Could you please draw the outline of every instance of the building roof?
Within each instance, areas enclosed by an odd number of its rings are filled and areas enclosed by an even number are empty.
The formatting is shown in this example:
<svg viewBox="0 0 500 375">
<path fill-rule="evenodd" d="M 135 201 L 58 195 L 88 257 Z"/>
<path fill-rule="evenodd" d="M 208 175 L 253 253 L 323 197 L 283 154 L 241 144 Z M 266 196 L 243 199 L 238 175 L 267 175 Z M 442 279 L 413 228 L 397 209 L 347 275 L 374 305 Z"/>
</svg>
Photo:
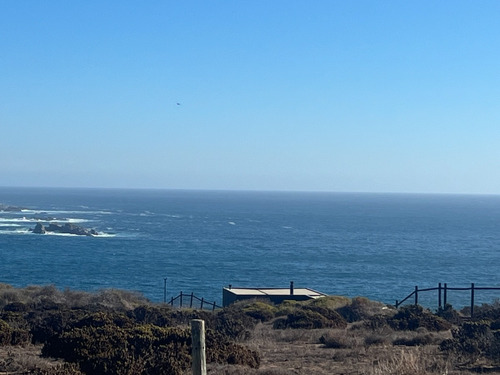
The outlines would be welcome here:
<svg viewBox="0 0 500 375">
<path fill-rule="evenodd" d="M 225 287 L 224 290 L 228 291 L 236 295 L 241 296 L 254 296 L 258 297 L 273 296 L 283 296 L 290 295 L 290 288 L 253 288 Z M 311 298 L 316 298 L 321 297 L 326 295 L 322 293 L 308 288 L 293 288 L 293 296 L 307 296 Z"/>
</svg>

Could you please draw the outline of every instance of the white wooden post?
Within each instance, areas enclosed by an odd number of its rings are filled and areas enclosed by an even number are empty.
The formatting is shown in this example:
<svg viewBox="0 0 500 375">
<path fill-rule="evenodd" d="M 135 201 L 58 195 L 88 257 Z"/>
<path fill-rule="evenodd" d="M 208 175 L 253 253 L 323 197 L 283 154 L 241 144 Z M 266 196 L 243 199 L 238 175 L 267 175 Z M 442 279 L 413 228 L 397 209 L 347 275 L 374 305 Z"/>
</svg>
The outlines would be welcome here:
<svg viewBox="0 0 500 375">
<path fill-rule="evenodd" d="M 196 319 L 191 320 L 192 341 L 192 371 L 193 375 L 207 375 L 206 368 L 205 340 L 205 329 L 204 320 Z"/>
</svg>

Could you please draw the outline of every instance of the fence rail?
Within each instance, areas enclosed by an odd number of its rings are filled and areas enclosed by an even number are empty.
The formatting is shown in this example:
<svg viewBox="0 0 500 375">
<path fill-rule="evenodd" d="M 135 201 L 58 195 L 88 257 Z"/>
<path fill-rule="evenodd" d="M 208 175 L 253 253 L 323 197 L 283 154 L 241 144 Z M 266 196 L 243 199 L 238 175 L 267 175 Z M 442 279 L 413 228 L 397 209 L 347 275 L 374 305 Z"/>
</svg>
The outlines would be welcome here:
<svg viewBox="0 0 500 375">
<path fill-rule="evenodd" d="M 474 313 L 475 293 L 476 291 L 487 290 L 496 290 L 500 291 L 500 287 L 478 287 L 472 282 L 470 287 L 448 287 L 446 282 L 443 286 L 440 282 L 437 287 L 419 289 L 416 285 L 413 292 L 400 301 L 396 300 L 395 307 L 398 308 L 402 304 L 412 297 L 414 297 L 414 304 L 418 306 L 419 293 L 431 291 L 438 291 L 438 307 L 441 308 L 448 304 L 448 291 L 470 291 L 470 310 L 471 318 L 473 318 Z"/>
<path fill-rule="evenodd" d="M 192 308 L 197 306 L 201 309 L 211 309 L 212 311 L 218 308 L 222 308 L 221 306 L 217 305 L 215 301 L 211 302 L 203 298 L 199 298 L 192 293 L 188 294 L 184 293 L 181 291 L 179 295 L 171 298 L 167 304 L 181 308 L 186 307 Z"/>
</svg>

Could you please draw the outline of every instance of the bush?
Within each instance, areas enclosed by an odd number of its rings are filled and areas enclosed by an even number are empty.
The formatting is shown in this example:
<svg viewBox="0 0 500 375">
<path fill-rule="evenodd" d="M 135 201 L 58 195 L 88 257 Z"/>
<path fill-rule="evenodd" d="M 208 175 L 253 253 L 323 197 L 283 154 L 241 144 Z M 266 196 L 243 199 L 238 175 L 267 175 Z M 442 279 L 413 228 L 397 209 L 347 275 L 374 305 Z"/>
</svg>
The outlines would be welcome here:
<svg viewBox="0 0 500 375">
<path fill-rule="evenodd" d="M 207 362 L 225 363 L 235 365 L 244 365 L 253 368 L 258 368 L 260 364 L 260 357 L 258 353 L 247 348 L 241 345 L 230 342 L 227 337 L 218 332 L 211 330 L 206 331 Z"/>
<path fill-rule="evenodd" d="M 390 341 L 388 335 L 378 332 L 380 333 L 372 333 L 365 336 L 364 343 L 367 346 L 375 345 L 388 344 Z"/>
<path fill-rule="evenodd" d="M 276 313 L 279 310 L 271 304 L 260 301 L 253 301 L 253 302 L 246 304 L 242 306 L 242 311 L 247 315 L 262 322 L 270 321 L 274 318 Z"/>
<path fill-rule="evenodd" d="M 429 334 L 418 334 L 418 335 L 411 337 L 399 337 L 392 341 L 393 345 L 408 346 L 420 346 L 432 344 L 434 340 L 432 336 Z"/>
<path fill-rule="evenodd" d="M 451 329 L 451 324 L 445 320 L 433 314 L 429 310 L 425 310 L 420 306 L 412 305 L 410 306 L 406 306 L 402 308 L 392 317 L 388 319 L 388 322 L 391 327 L 396 330 L 415 330 L 420 327 L 426 328 L 429 331 L 441 331 Z"/>
<path fill-rule="evenodd" d="M 30 334 L 28 330 L 20 327 L 14 327 L 6 321 L 2 319 L 0 322 L 0 345 L 20 345 L 29 343 L 30 339 Z"/>
<path fill-rule="evenodd" d="M 28 306 L 25 304 L 21 302 L 13 302 L 4 306 L 3 311 L 10 312 L 24 312 L 28 311 Z"/>
<path fill-rule="evenodd" d="M 479 357 L 484 357 L 496 360 L 500 360 L 500 332 L 492 330 L 487 320 L 477 322 L 466 322 L 460 327 L 452 331 L 453 338 L 442 342 L 439 349 L 454 354 L 458 357 L 474 363 Z"/>
<path fill-rule="evenodd" d="M 373 301 L 363 297 L 354 297 L 350 303 L 337 309 L 337 312 L 349 322 L 354 322 L 363 320 L 368 319 L 374 316 L 381 315 L 387 307 L 383 304 L 379 302 Z"/>
<path fill-rule="evenodd" d="M 217 313 L 213 322 L 214 323 L 209 324 L 209 327 L 234 340 L 245 340 L 249 338 L 251 333 L 258 321 L 245 313 L 235 305 L 230 306 L 225 308 Z"/>
<path fill-rule="evenodd" d="M 83 310 L 46 310 L 44 311 L 34 311 L 29 313 L 26 318 L 29 325 L 33 343 L 44 343 L 56 335 L 61 334 L 70 323 L 77 321 L 86 315 Z"/>
<path fill-rule="evenodd" d="M 356 339 L 350 333 L 345 330 L 334 330 L 336 331 L 331 331 L 325 334 L 320 337 L 319 342 L 327 348 L 342 349 L 352 348 L 356 346 Z"/>
<path fill-rule="evenodd" d="M 169 327 L 161 327 L 151 324 L 137 324 L 128 316 L 121 314 L 105 312 L 88 314 L 76 321 L 69 322 L 60 334 L 53 334 L 46 342 L 42 350 L 43 356 L 61 358 L 66 361 L 78 364 L 84 373 L 91 375 L 159 374 L 181 374 L 190 366 L 191 334 L 189 328 Z M 207 328 L 207 359 L 222 363 L 237 364 L 258 367 L 260 360 L 258 354 L 242 346 L 230 342 L 227 336 Z"/>
<path fill-rule="evenodd" d="M 448 304 L 446 304 L 443 308 L 439 308 L 436 314 L 438 316 L 453 324 L 460 324 L 461 320 L 460 314 L 455 310 L 453 309 L 452 305 Z"/>
<path fill-rule="evenodd" d="M 133 373 L 152 374 L 160 373 L 179 374 L 189 367 L 190 359 L 188 346 L 190 338 L 188 331 L 177 328 L 163 328 L 149 325 L 124 328 L 114 324 L 91 324 L 76 327 L 50 339 L 43 347 L 42 352 L 43 356 L 62 358 L 66 361 L 78 364 L 83 372 L 87 374 L 103 375 L 108 374 L 124 375 Z"/>
<path fill-rule="evenodd" d="M 10 345 L 12 337 L 12 330 L 10 326 L 4 321 L 0 319 L 0 345 Z"/>
<path fill-rule="evenodd" d="M 328 318 L 319 312 L 304 308 L 290 314 L 285 318 L 281 318 L 274 321 L 273 328 L 278 329 L 284 329 L 288 328 L 303 329 L 332 328 L 344 328 L 347 326 L 347 322 L 339 315 L 334 316 L 332 311 L 328 311 Z"/>
<path fill-rule="evenodd" d="M 491 321 L 500 320 L 500 300 L 496 300 L 491 304 L 483 304 L 480 306 L 474 306 L 474 319 L 483 320 L 489 320 Z M 466 315 L 470 315 L 470 307 L 466 307 L 461 310 Z"/>
</svg>

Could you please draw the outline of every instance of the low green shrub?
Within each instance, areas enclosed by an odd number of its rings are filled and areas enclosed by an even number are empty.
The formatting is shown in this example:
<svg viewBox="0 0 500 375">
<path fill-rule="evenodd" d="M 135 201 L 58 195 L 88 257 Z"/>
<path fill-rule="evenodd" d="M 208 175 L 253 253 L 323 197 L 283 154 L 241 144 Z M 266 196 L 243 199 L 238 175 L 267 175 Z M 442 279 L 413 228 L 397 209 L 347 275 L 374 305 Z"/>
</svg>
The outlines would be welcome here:
<svg viewBox="0 0 500 375">
<path fill-rule="evenodd" d="M 474 306 L 474 319 L 483 320 L 487 320 L 491 321 L 500 320 L 500 300 L 496 299 L 492 304 L 483 304 L 479 306 Z M 471 310 L 469 306 L 462 309 L 461 312 L 465 315 L 470 316 Z"/>
<path fill-rule="evenodd" d="M 347 304 L 337 309 L 337 311 L 343 318 L 349 322 L 353 322 L 365 320 L 370 318 L 374 316 L 381 315 L 387 307 L 382 303 L 370 300 L 364 297 L 355 297 Z"/>
<path fill-rule="evenodd" d="M 25 329 L 24 327 L 17 324 L 16 320 L 7 321 L 0 318 L 0 346 L 5 345 L 23 345 L 29 343 L 31 338 L 29 330 Z"/>
<path fill-rule="evenodd" d="M 411 306 L 406 306 L 398 310 L 398 312 L 387 320 L 391 327 L 396 330 L 415 330 L 420 327 L 426 328 L 429 331 L 441 331 L 451 329 L 451 324 L 439 316 L 432 314 L 432 312 L 417 305 L 409 305 Z"/>
<path fill-rule="evenodd" d="M 412 337 L 399 337 L 394 340 L 393 340 L 392 344 L 398 346 L 420 346 L 432 344 L 434 340 L 431 334 L 420 334 Z"/>
<path fill-rule="evenodd" d="M 365 336 L 364 340 L 364 344 L 367 346 L 388 344 L 390 341 L 390 339 L 388 335 L 380 332 L 373 332 Z"/>
<path fill-rule="evenodd" d="M 52 310 L 32 311 L 26 315 L 26 320 L 29 325 L 33 343 L 44 343 L 54 336 L 62 333 L 65 328 L 71 323 L 77 321 L 85 316 L 85 311 L 81 310 L 69 310 L 65 309 L 63 310 Z"/>
<path fill-rule="evenodd" d="M 344 328 L 347 326 L 347 322 L 339 315 L 333 311 L 327 311 L 328 316 L 323 315 L 320 308 L 315 308 L 320 311 L 315 311 L 309 308 L 304 308 L 288 314 L 286 318 L 279 318 L 274 321 L 273 328 L 278 329 L 294 328 L 295 329 L 306 329 L 329 328 Z"/>
<path fill-rule="evenodd" d="M 500 360 L 500 331 L 496 331 L 492 330 L 488 321 L 478 321 L 476 322 L 465 322 L 458 328 L 451 331 L 454 338 L 443 341 L 440 346 L 441 350 L 455 355 L 463 360 L 474 362 L 481 357 L 492 359 L 496 361 Z"/>
<path fill-rule="evenodd" d="M 325 348 L 342 349 L 352 348 L 356 346 L 356 340 L 351 333 L 344 330 L 335 330 L 326 333 L 320 337 L 319 342 L 324 345 Z"/>
<path fill-rule="evenodd" d="M 460 324 L 461 322 L 461 317 L 458 311 L 455 310 L 450 304 L 446 304 L 445 306 L 438 309 L 436 313 L 436 315 L 440 317 L 453 324 Z"/>
<path fill-rule="evenodd" d="M 228 338 L 219 332 L 210 329 L 206 331 L 206 341 L 207 353 L 206 351 L 207 362 L 214 362 L 223 364 L 225 363 L 235 365 L 242 365 L 254 368 L 258 368 L 260 364 L 260 356 L 258 352 L 253 351 L 242 345 L 231 342 Z"/>
<path fill-rule="evenodd" d="M 258 322 L 258 320 L 246 314 L 236 306 L 232 305 L 216 313 L 214 320 L 209 323 L 209 327 L 234 340 L 245 340 L 249 338 L 252 331 Z"/>
<path fill-rule="evenodd" d="M 241 306 L 243 312 L 247 315 L 262 322 L 270 321 L 274 318 L 276 313 L 277 313 L 278 309 L 269 302 L 268 303 L 261 301 L 253 301 L 249 303 Z"/>
<path fill-rule="evenodd" d="M 0 345 L 10 345 L 12 337 L 12 330 L 8 323 L 2 320 L 0 320 Z"/>
<path fill-rule="evenodd" d="M 129 317 L 123 314 L 104 312 L 99 312 L 86 315 L 78 320 L 68 322 L 60 333 L 53 333 L 46 341 L 42 351 L 43 356 L 61 358 L 68 362 L 76 363 L 84 373 L 91 375 L 166 374 L 182 374 L 190 365 L 191 333 L 189 328 L 171 327 L 160 327 L 153 324 L 138 324 Z M 207 342 L 207 359 L 224 363 L 244 365 L 252 367 L 258 367 L 260 360 L 258 354 L 240 345 L 231 342 L 228 336 L 222 333 L 207 328 L 206 338 Z M 247 316 L 241 312 L 240 316 Z M 237 320 L 228 320 L 233 323 Z"/>
</svg>

